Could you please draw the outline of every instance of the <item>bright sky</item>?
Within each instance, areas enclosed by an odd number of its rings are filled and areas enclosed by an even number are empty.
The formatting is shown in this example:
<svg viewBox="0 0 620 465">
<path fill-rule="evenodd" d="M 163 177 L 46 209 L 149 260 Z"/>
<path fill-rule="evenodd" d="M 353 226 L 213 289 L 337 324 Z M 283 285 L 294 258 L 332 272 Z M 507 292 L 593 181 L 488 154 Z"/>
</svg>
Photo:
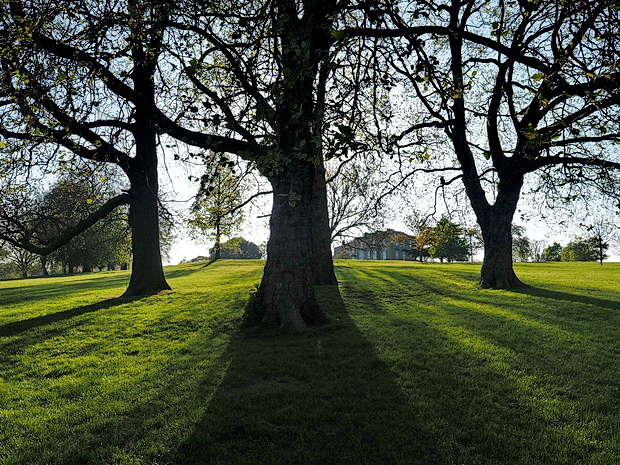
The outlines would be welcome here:
<svg viewBox="0 0 620 465">
<path fill-rule="evenodd" d="M 543 240 L 550 244 L 556 241 L 564 245 L 574 236 L 586 234 L 575 224 L 570 224 L 572 219 L 568 218 L 568 226 L 551 226 L 543 221 L 529 220 L 525 222 L 517 220 L 516 223 L 526 227 L 526 236 L 532 239 Z M 239 235 L 258 245 L 267 241 L 269 236 L 268 223 L 268 218 L 262 216 L 269 214 L 271 201 L 270 195 L 265 195 L 260 208 L 254 208 L 246 214 L 246 220 Z M 213 246 L 213 242 L 201 243 L 194 241 L 185 233 L 181 232 L 177 237 L 172 247 L 170 258 L 165 264 L 177 264 L 184 259 L 191 259 L 200 255 L 207 256 L 209 248 Z M 171 175 L 162 174 L 162 187 L 167 191 L 171 191 L 170 177 L 174 185 L 173 198 L 179 200 L 187 200 L 192 198 L 198 186 L 198 183 L 190 183 L 187 179 L 187 174 L 180 169 L 169 166 Z M 395 217 L 392 221 L 386 222 L 385 227 L 403 231 L 407 231 L 403 217 Z M 613 244 L 608 251 L 609 261 L 620 261 L 620 244 Z M 187 211 L 191 204 L 191 200 L 184 203 L 175 203 L 175 209 Z M 182 229 L 182 222 L 179 218 L 178 224 Z M 521 205 L 525 208 L 526 203 L 522 200 Z M 395 212 L 399 208 L 394 206 Z"/>
</svg>

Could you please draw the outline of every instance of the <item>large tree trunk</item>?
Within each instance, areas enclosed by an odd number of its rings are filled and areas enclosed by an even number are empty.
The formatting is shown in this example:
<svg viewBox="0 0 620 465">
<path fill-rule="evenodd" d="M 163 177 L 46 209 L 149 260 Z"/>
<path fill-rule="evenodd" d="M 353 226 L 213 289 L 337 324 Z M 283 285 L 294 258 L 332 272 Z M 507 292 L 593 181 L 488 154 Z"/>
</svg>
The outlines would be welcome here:
<svg viewBox="0 0 620 465">
<path fill-rule="evenodd" d="M 132 271 L 129 285 L 123 296 L 141 296 L 152 295 L 170 288 L 164 276 L 160 246 L 158 203 L 157 147 L 155 126 L 143 111 L 137 110 L 135 117 L 135 126 L 134 135 L 136 143 L 136 155 L 129 162 L 126 172 L 130 181 L 130 207 L 129 216 L 132 238 Z M 155 96 L 153 77 L 155 72 L 156 62 L 140 45 L 132 49 L 132 55 L 135 62 L 132 74 L 134 84 L 144 96 L 154 102 Z"/>
<path fill-rule="evenodd" d="M 511 218 L 503 217 L 496 215 L 489 225 L 482 228 L 482 232 L 484 240 L 484 260 L 481 272 L 480 286 L 484 288 L 501 289 L 507 289 L 523 285 L 514 272 L 513 268 L 512 255 Z"/>
<path fill-rule="evenodd" d="M 331 247 L 331 233 L 329 223 L 329 218 L 325 177 L 326 173 L 322 160 L 315 168 L 312 201 L 312 261 L 314 281 L 314 285 L 338 285 L 334 269 Z"/>
<path fill-rule="evenodd" d="M 133 264 L 129 286 L 123 296 L 139 296 L 152 295 L 164 290 L 169 290 L 170 286 L 166 282 L 163 271 L 159 239 L 157 188 L 156 168 L 146 168 L 138 167 L 130 170 L 131 187 L 130 192 L 131 201 L 129 215 L 129 219 L 131 227 Z"/>
<path fill-rule="evenodd" d="M 129 285 L 123 296 L 139 296 L 152 295 L 170 288 L 164 276 L 161 255 L 159 233 L 157 159 L 155 133 L 153 127 L 145 118 L 137 118 L 139 129 L 136 133 L 136 155 L 130 162 L 127 172 L 130 182 L 130 201 L 129 219 L 131 227 L 133 266 Z"/>
<path fill-rule="evenodd" d="M 478 221 L 481 228 L 484 244 L 484 259 L 481 271 L 480 286 L 484 288 L 499 289 L 508 289 L 525 285 L 517 277 L 513 269 L 512 248 L 512 222 L 523 182 L 523 177 L 508 177 L 500 182 L 498 195 L 494 205 L 484 208 L 484 215 L 478 215 Z"/>
<path fill-rule="evenodd" d="M 298 332 L 306 330 L 310 326 L 322 324 L 328 320 L 327 316 L 320 308 L 316 299 L 313 285 L 314 281 L 312 261 L 312 211 L 313 175 L 314 167 L 312 163 L 294 160 L 287 165 L 282 172 L 270 178 L 273 189 L 273 205 L 270 226 L 271 233 L 268 244 L 268 256 L 260 288 L 262 299 L 262 322 L 274 325 Z"/>
</svg>

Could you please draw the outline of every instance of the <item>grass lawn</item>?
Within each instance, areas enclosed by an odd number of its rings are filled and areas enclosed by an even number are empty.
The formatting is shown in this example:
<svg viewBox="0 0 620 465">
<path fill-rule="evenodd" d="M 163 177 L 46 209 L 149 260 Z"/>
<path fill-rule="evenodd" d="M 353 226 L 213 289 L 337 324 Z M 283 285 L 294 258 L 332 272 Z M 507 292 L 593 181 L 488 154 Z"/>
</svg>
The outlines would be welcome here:
<svg viewBox="0 0 620 465">
<path fill-rule="evenodd" d="M 340 289 L 318 288 L 319 298 L 333 320 L 329 325 L 311 334 L 296 336 L 265 328 L 242 327 L 245 304 L 262 272 L 262 261 L 223 261 L 167 267 L 166 272 L 174 291 L 136 301 L 118 300 L 128 280 L 128 272 L 105 272 L 69 277 L 0 281 L 0 465 L 105 464 L 355 464 L 462 464 L 590 464 L 611 465 L 620 464 L 620 264 L 599 265 L 578 263 L 516 264 L 517 274 L 532 286 L 515 292 L 480 290 L 475 287 L 480 266 L 358 261 L 337 261 Z"/>
</svg>

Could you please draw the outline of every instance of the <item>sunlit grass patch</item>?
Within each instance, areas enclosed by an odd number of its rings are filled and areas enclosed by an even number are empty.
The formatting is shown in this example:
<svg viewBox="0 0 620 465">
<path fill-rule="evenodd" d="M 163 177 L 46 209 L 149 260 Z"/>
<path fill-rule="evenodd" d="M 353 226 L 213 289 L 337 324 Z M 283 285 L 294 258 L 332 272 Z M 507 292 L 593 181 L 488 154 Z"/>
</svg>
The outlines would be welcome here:
<svg viewBox="0 0 620 465">
<path fill-rule="evenodd" d="M 126 272 L 96 273 L 71 277 L 2 281 L 0 289 L 0 464 L 315 464 L 588 464 L 611 465 L 620 462 L 620 309 L 618 264 L 517 264 L 517 274 L 531 286 L 514 292 L 477 289 L 478 265 L 356 261 L 337 261 L 339 288 L 317 287 L 318 298 L 331 317 L 331 323 L 315 332 L 295 337 L 272 328 L 244 327 L 244 306 L 262 274 L 262 261 L 224 260 L 169 267 L 165 269 L 173 291 L 142 299 L 119 300 L 129 276 Z"/>
</svg>

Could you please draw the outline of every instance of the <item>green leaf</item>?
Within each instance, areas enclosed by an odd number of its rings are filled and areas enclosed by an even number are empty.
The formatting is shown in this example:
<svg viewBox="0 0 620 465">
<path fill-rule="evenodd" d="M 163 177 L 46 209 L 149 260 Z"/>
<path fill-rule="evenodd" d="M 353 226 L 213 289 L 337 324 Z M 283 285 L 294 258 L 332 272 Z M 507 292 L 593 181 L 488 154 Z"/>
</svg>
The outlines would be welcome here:
<svg viewBox="0 0 620 465">
<path fill-rule="evenodd" d="M 532 74 L 532 79 L 536 81 L 539 81 L 545 78 L 544 74 L 540 73 L 537 73 L 533 75 Z"/>
<path fill-rule="evenodd" d="M 345 35 L 344 31 L 336 30 L 332 30 L 332 36 L 337 40 L 341 40 L 343 39 Z"/>
</svg>

